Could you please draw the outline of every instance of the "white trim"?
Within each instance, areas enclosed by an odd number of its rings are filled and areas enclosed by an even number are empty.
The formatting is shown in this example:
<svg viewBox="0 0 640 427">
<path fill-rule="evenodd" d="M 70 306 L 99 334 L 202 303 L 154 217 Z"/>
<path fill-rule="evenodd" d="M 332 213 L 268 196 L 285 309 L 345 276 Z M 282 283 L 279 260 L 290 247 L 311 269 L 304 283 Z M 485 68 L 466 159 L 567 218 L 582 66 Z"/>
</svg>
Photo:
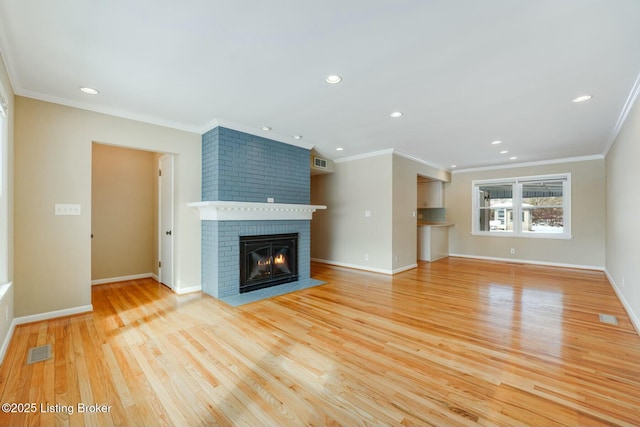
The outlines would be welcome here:
<svg viewBox="0 0 640 427">
<path fill-rule="evenodd" d="M 595 155 L 592 155 L 576 157 L 564 158 L 539 161 L 530 162 L 499 165 L 464 169 L 456 169 L 451 171 L 452 174 L 468 173 L 475 172 L 498 170 L 524 167 L 539 166 L 568 163 L 588 161 L 598 160 L 602 160 L 606 157 L 602 154 Z"/>
<path fill-rule="evenodd" d="M 15 325 L 19 325 L 24 324 L 47 320 L 79 314 L 85 313 L 93 311 L 93 307 L 90 303 L 90 305 L 81 306 L 65 309 L 31 315 L 18 317 L 14 318 Z"/>
<path fill-rule="evenodd" d="M 410 270 L 418 267 L 418 264 L 416 263 L 408 265 L 392 270 L 392 274 L 395 274 Z"/>
<path fill-rule="evenodd" d="M 317 258 L 311 258 L 311 261 L 314 262 L 342 267 L 370 272 L 383 274 L 387 275 L 391 275 L 417 267 L 417 264 L 414 264 L 396 269 L 395 270 L 383 269 L 366 266 L 330 260 L 326 260 Z"/>
<path fill-rule="evenodd" d="M 449 169 L 429 162 L 401 151 L 393 148 L 392 152 L 397 155 L 424 165 L 440 170 L 447 173 L 450 173 Z M 443 182 L 447 182 L 449 181 L 445 181 Z"/>
<path fill-rule="evenodd" d="M 150 277 L 156 281 L 156 282 L 160 282 L 159 276 L 154 273 L 153 274 L 152 272 Z"/>
<path fill-rule="evenodd" d="M 4 359 L 5 355 L 14 333 L 16 324 L 15 319 L 13 319 L 8 330 L 6 335 L 0 348 L 0 364 L 4 362 Z"/>
<path fill-rule="evenodd" d="M 181 295 L 189 293 L 197 292 L 201 292 L 202 291 L 202 287 L 203 286 L 199 285 L 198 286 L 194 286 L 182 288 L 179 287 L 173 290 L 176 294 Z"/>
<path fill-rule="evenodd" d="M 342 163 L 347 162 L 364 159 L 366 158 L 377 157 L 385 155 L 394 153 L 394 149 L 387 149 L 371 152 L 361 154 L 335 159 L 332 161 L 335 163 Z"/>
<path fill-rule="evenodd" d="M 169 284 L 164 283 L 172 290 L 175 285 L 175 241 L 172 235 L 168 244 L 163 246 L 163 232 L 168 231 L 163 228 L 164 223 L 163 210 L 163 202 L 164 204 L 163 194 L 166 189 L 163 184 L 168 184 L 170 196 L 169 210 L 171 218 L 169 229 L 175 235 L 175 218 L 176 214 L 175 209 L 175 156 L 171 154 L 163 154 L 158 160 L 157 166 L 159 171 L 157 184 L 158 196 L 157 200 L 158 204 L 157 208 L 158 220 L 157 224 L 158 230 L 158 275 L 159 279 L 157 281 L 162 283 L 162 280 L 169 281 Z M 170 272 L 168 279 L 166 273 L 167 265 L 163 271 L 162 260 L 166 260 L 163 254 L 163 248 L 171 253 L 166 257 L 169 261 L 170 267 Z M 162 176 L 163 163 L 168 160 L 171 178 L 170 182 L 166 183 L 167 173 Z"/>
<path fill-rule="evenodd" d="M 314 205 L 292 204 L 226 201 L 205 201 L 188 203 L 187 206 L 199 209 L 201 220 L 220 221 L 274 220 L 311 220 L 314 212 L 319 209 L 326 209 L 325 205 Z"/>
<path fill-rule="evenodd" d="M 472 180 L 471 200 L 472 212 L 471 234 L 475 236 L 486 236 L 490 237 L 494 236 L 520 238 L 535 238 L 558 239 L 570 240 L 574 237 L 571 233 L 572 218 L 571 215 L 571 172 L 564 173 L 491 179 Z M 550 180 L 558 180 L 563 181 L 563 209 L 564 227 L 562 233 L 543 233 L 523 232 L 520 219 L 522 211 L 521 207 L 522 197 L 522 185 L 527 182 L 536 181 L 548 181 Z M 514 226 L 512 231 L 485 231 L 479 230 L 479 214 L 480 210 L 479 201 L 478 188 L 483 185 L 493 185 L 496 184 L 509 184 L 513 187 L 512 202 L 513 217 L 517 219 L 513 221 Z"/>
<path fill-rule="evenodd" d="M 79 102 L 26 89 L 20 87 L 15 89 L 16 95 L 65 106 L 84 110 L 107 115 L 145 123 L 158 126 L 174 129 L 196 134 L 200 134 L 199 131 L 200 127 L 196 125 L 168 120 L 152 116 L 133 112 L 118 108 L 113 108 L 101 106 L 85 102 Z"/>
<path fill-rule="evenodd" d="M 554 267 L 569 268 L 586 270 L 605 271 L 605 266 L 595 266 L 572 264 L 561 263 L 532 260 L 509 258 L 494 257 L 453 253 L 448 256 L 453 257 L 494 261 L 512 263 L 537 265 Z"/>
<path fill-rule="evenodd" d="M 565 233 L 540 233 L 530 232 L 517 234 L 511 231 L 503 231 L 499 230 L 497 231 L 478 231 L 469 233 L 473 236 L 485 237 L 516 238 L 548 239 L 563 240 L 572 240 L 574 237 L 574 235 Z"/>
<path fill-rule="evenodd" d="M 604 272 L 613 289 L 626 311 L 637 334 L 640 335 L 640 319 L 633 310 L 632 306 L 628 302 L 610 273 L 605 267 Z"/>
<path fill-rule="evenodd" d="M 617 121 L 605 145 L 604 154 L 606 156 L 612 147 L 616 139 L 624 124 L 629 113 L 633 107 L 638 96 L 640 92 L 640 73 L 636 79 L 633 85 L 625 103 L 621 111 Z"/>
<path fill-rule="evenodd" d="M 139 274 L 124 276 L 109 278 L 92 280 L 91 283 L 92 286 L 97 285 L 126 281 L 134 280 L 157 277 L 152 273 L 143 273 Z"/>
</svg>

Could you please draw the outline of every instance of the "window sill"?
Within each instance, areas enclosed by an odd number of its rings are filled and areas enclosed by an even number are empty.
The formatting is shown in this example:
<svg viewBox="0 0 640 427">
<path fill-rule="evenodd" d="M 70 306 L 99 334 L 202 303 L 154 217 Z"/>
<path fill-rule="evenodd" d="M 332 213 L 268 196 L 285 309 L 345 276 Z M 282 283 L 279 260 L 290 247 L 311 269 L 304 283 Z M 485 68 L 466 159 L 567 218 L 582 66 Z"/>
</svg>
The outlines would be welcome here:
<svg viewBox="0 0 640 427">
<path fill-rule="evenodd" d="M 495 232 L 474 232 L 470 233 L 474 236 L 493 237 L 527 238 L 536 239 L 548 239 L 565 240 L 569 240 L 573 239 L 573 235 L 565 233 L 556 233 L 521 233 L 517 234 L 512 232 L 504 232 L 499 231 Z"/>
</svg>

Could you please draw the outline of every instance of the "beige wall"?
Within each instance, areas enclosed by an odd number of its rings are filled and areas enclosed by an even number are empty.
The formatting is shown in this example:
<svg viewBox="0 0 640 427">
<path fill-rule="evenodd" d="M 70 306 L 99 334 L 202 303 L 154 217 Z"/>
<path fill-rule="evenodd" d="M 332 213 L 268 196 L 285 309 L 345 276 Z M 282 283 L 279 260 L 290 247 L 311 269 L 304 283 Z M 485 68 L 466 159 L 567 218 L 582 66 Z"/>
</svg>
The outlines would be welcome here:
<svg viewBox="0 0 640 427">
<path fill-rule="evenodd" d="M 393 267 L 394 271 L 402 270 L 416 265 L 417 259 L 417 219 L 413 214 L 417 215 L 417 179 L 419 175 L 449 182 L 450 178 L 449 173 L 424 164 L 401 155 L 393 154 L 393 227 L 392 231 Z"/>
<path fill-rule="evenodd" d="M 640 154 L 640 103 L 636 101 L 635 105 L 628 115 L 624 125 L 606 157 L 607 185 L 606 271 L 619 296 L 633 320 L 637 330 L 640 332 L 640 222 L 638 218 L 640 210 L 640 195 L 637 186 L 640 181 L 640 170 L 639 166 Z"/>
<path fill-rule="evenodd" d="M 158 211 L 157 198 L 158 165 L 156 153 L 93 143 L 92 149 L 92 197 L 91 201 L 92 243 L 91 279 L 97 280 L 157 272 L 157 247 L 158 243 L 157 218 Z"/>
<path fill-rule="evenodd" d="M 456 224 L 450 228 L 450 254 L 506 259 L 596 268 L 603 268 L 605 260 L 605 159 L 594 159 L 585 161 L 460 173 L 454 173 L 450 184 L 445 184 L 447 217 Z M 553 174 L 571 172 L 572 216 L 572 229 L 573 239 L 565 240 L 538 238 L 523 238 L 484 236 L 471 236 L 472 199 L 471 195 L 472 181 L 476 180 Z M 510 255 L 510 248 L 515 248 L 515 255 Z"/>
<path fill-rule="evenodd" d="M 9 286 L 14 277 L 13 260 L 14 256 L 13 231 L 13 204 L 14 134 L 14 119 L 15 115 L 14 102 L 14 95 L 2 57 L 0 55 L 0 86 L 8 104 L 8 113 L 7 118 L 3 120 L 5 126 L 0 132 L 4 132 L 4 143 L 0 148 L 0 159 L 2 163 L 0 167 L 0 182 L 2 186 L 0 192 L 0 294 L 5 293 L 1 296 L 0 303 L 0 362 L 8 343 L 9 333 L 14 315 L 14 285 Z"/>
<path fill-rule="evenodd" d="M 398 154 L 388 152 L 379 155 L 335 163 L 335 173 L 311 177 L 311 203 L 328 205 L 327 210 L 314 213 L 311 228 L 311 258 L 328 261 L 335 264 L 381 272 L 390 273 L 415 266 L 417 257 L 416 250 L 417 234 L 415 213 L 417 201 L 417 178 L 418 174 L 448 181 L 450 175 L 445 172 Z M 371 217 L 365 217 L 365 211 L 371 211 Z"/>
<path fill-rule="evenodd" d="M 392 267 L 391 261 L 392 211 L 392 154 L 386 154 L 345 162 L 335 163 L 334 174 L 311 176 L 311 204 L 327 205 L 327 210 L 315 212 L 311 224 L 311 257 L 337 264 L 377 271 L 389 271 Z M 371 211 L 371 217 L 365 217 L 365 211 Z"/>
<path fill-rule="evenodd" d="M 200 286 L 200 222 L 196 211 L 185 206 L 189 202 L 201 200 L 201 139 L 199 135 L 22 97 L 15 97 L 15 307 L 17 316 L 22 316 L 85 307 L 91 304 L 91 151 L 93 142 L 151 151 L 171 153 L 175 154 L 175 255 L 174 267 L 177 290 Z M 54 203 L 73 203 L 82 205 L 82 216 L 54 216 Z"/>
</svg>

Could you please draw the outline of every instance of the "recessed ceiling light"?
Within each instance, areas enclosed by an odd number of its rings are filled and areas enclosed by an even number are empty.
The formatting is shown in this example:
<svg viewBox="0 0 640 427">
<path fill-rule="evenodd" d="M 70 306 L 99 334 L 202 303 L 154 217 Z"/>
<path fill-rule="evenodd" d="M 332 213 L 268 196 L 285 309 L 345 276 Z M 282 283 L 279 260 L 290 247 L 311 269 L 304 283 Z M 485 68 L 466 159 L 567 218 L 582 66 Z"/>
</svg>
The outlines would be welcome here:
<svg viewBox="0 0 640 427">
<path fill-rule="evenodd" d="M 342 81 L 342 77 L 338 75 L 330 75 L 326 77 L 325 81 L 330 84 L 337 84 L 341 82 Z"/>
<path fill-rule="evenodd" d="M 272 128 L 268 126 L 262 126 L 261 129 L 265 131 L 269 131 L 273 129 Z"/>
<path fill-rule="evenodd" d="M 582 95 L 584 96 L 579 96 L 572 100 L 573 103 L 578 103 L 587 101 L 591 99 L 592 99 L 592 95 Z"/>
<path fill-rule="evenodd" d="M 390 117 L 394 118 L 398 118 L 402 116 L 404 114 L 401 112 L 397 111 L 390 113 Z"/>
<path fill-rule="evenodd" d="M 299 140 L 302 139 L 302 136 L 300 135 L 295 135 L 294 134 L 293 139 Z"/>
<path fill-rule="evenodd" d="M 453 168 L 456 168 L 458 166 L 454 164 L 449 167 Z"/>
<path fill-rule="evenodd" d="M 508 150 L 504 150 L 500 151 L 500 154 L 505 154 L 509 152 Z"/>
<path fill-rule="evenodd" d="M 510 160 L 516 160 L 517 158 L 517 156 L 514 156 L 510 157 Z"/>
<path fill-rule="evenodd" d="M 502 143 L 502 141 L 498 140 L 496 140 L 490 143 L 493 145 L 497 145 Z"/>
<path fill-rule="evenodd" d="M 93 95 L 95 95 L 99 93 L 99 91 L 98 90 L 94 88 L 88 87 L 82 86 L 84 87 L 80 87 L 79 90 L 86 94 Z"/>
<path fill-rule="evenodd" d="M 337 150 L 335 151 L 342 151 L 345 149 L 341 147 L 339 147 L 335 149 Z"/>
</svg>

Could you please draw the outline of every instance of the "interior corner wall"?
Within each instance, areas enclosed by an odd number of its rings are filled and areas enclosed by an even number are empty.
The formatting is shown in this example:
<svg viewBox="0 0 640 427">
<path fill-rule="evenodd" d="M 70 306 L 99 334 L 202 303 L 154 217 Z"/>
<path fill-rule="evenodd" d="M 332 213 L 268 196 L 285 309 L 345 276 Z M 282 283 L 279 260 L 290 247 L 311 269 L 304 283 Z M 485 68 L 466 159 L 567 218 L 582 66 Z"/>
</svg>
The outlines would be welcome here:
<svg viewBox="0 0 640 427">
<path fill-rule="evenodd" d="M 640 223 L 637 219 L 640 211 L 640 194 L 636 185 L 640 182 L 640 169 L 637 164 L 640 157 L 640 102 L 636 101 L 606 158 L 606 270 L 609 278 L 617 293 L 631 317 L 636 329 L 640 334 L 640 262 Z"/>
<path fill-rule="evenodd" d="M 451 174 L 394 153 L 393 158 L 393 219 L 392 223 L 393 249 L 393 270 L 397 271 L 417 266 L 417 179 L 419 175 L 449 182 Z"/>
<path fill-rule="evenodd" d="M 392 163 L 392 154 L 335 163 L 335 173 L 311 176 L 311 204 L 327 205 L 327 210 L 316 211 L 311 222 L 311 258 L 323 262 L 368 270 L 388 273 L 392 272 L 392 182 L 393 178 Z M 369 212 L 371 216 L 365 216 L 365 212 Z"/>
<path fill-rule="evenodd" d="M 201 135 L 32 99 L 15 96 L 15 278 L 14 283 L 16 316 L 25 316 L 89 306 L 91 302 L 91 147 L 94 142 L 144 150 L 175 154 L 174 219 L 175 223 L 174 258 L 175 283 L 177 289 L 200 287 L 200 222 L 198 212 L 186 206 L 190 202 L 199 201 L 201 194 Z M 81 204 L 81 216 L 54 216 L 55 203 Z"/>
<path fill-rule="evenodd" d="M 157 154 L 153 152 L 125 148 L 94 143 L 92 147 L 92 197 L 91 201 L 92 223 L 92 257 L 91 280 L 98 280 L 154 273 L 154 251 L 157 252 L 158 240 L 157 218 L 158 214 L 157 193 L 158 169 Z"/>
<path fill-rule="evenodd" d="M 527 262 L 552 264 L 586 268 L 603 269 L 605 262 L 605 159 L 595 159 L 583 161 L 458 173 L 453 173 L 451 183 L 445 185 L 446 196 L 445 205 L 449 221 L 456 224 L 450 228 L 450 254 L 484 258 L 507 259 Z M 558 239 L 471 235 L 472 219 L 472 180 L 478 180 L 566 173 L 571 173 L 571 194 L 572 198 L 571 215 L 571 225 L 572 239 Z M 510 253 L 511 248 L 515 248 L 515 255 Z"/>
<path fill-rule="evenodd" d="M 0 185 L 2 185 L 0 199 L 0 312 L 8 315 L 0 315 L 0 362 L 3 358 L 10 336 L 11 324 L 14 317 L 14 267 L 14 129 L 15 108 L 13 91 L 3 59 L 0 53 L 0 83 L 1 89 L 8 105 L 7 117 L 3 120 L 4 128 L 0 128 L 0 132 L 4 132 L 3 142 L 0 146 L 0 159 L 1 163 L 0 168 Z"/>
</svg>

